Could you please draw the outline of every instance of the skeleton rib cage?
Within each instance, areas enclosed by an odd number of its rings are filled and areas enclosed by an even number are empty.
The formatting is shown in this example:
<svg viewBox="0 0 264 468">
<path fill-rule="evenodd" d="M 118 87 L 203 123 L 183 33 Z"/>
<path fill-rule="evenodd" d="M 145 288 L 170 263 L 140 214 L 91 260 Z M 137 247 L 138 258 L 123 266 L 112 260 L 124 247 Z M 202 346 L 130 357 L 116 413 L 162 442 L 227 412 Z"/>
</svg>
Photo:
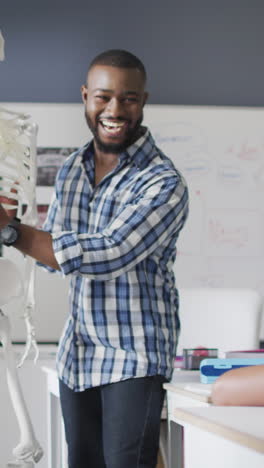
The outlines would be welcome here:
<svg viewBox="0 0 264 468">
<path fill-rule="evenodd" d="M 1 195 L 8 197 L 15 201 L 17 205 L 17 216 L 29 224 L 35 225 L 37 221 L 36 208 L 36 195 L 35 191 L 36 185 L 36 140 L 37 126 L 29 121 L 29 116 L 22 114 L 17 114 L 0 108 L 0 175 L 1 179 L 0 183 L 1 191 Z M 4 205 L 5 209 L 11 206 Z"/>
</svg>

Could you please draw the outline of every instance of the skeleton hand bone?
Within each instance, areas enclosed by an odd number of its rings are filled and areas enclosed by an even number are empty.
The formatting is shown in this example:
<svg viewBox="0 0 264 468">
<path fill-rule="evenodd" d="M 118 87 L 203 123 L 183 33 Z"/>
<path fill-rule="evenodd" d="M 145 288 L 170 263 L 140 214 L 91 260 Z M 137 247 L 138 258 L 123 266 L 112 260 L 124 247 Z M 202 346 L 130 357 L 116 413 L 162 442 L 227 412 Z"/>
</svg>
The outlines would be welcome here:
<svg viewBox="0 0 264 468">
<path fill-rule="evenodd" d="M 31 349 L 33 349 L 35 354 L 34 361 L 34 363 L 36 363 L 38 359 L 39 355 L 39 351 L 36 340 L 35 335 L 35 328 L 32 321 L 32 317 L 30 311 L 27 315 L 27 311 L 24 315 L 24 318 L 26 326 L 27 332 L 27 339 L 26 343 L 25 350 L 18 364 L 18 367 L 21 367 L 29 354 Z"/>
</svg>

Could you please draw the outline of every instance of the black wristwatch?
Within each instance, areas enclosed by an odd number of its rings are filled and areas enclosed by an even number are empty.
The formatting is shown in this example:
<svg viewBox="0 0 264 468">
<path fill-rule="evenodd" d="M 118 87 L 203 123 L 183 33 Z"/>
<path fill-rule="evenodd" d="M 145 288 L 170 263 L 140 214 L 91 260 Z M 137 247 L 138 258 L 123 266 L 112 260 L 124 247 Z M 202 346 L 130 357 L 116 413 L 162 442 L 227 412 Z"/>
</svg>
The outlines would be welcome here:
<svg viewBox="0 0 264 468">
<path fill-rule="evenodd" d="M 6 246 L 11 246 L 18 240 L 20 232 L 19 231 L 18 227 L 21 221 L 19 219 L 15 217 L 1 230 L 0 231 L 0 243 L 1 243 Z"/>
</svg>

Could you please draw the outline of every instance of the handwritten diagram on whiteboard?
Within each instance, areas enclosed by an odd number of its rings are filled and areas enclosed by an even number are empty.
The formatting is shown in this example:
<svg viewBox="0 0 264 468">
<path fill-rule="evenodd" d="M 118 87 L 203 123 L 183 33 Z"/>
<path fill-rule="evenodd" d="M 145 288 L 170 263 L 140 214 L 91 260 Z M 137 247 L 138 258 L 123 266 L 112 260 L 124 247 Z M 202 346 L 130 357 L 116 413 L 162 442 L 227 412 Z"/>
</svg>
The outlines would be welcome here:
<svg viewBox="0 0 264 468">
<path fill-rule="evenodd" d="M 145 115 L 158 146 L 168 155 L 187 180 L 190 194 L 190 215 L 178 244 L 178 260 L 175 267 L 178 285 L 185 287 L 196 286 L 252 287 L 264 293 L 264 145 L 264 109 L 182 107 L 168 106 L 155 106 L 146 110 Z"/>
</svg>

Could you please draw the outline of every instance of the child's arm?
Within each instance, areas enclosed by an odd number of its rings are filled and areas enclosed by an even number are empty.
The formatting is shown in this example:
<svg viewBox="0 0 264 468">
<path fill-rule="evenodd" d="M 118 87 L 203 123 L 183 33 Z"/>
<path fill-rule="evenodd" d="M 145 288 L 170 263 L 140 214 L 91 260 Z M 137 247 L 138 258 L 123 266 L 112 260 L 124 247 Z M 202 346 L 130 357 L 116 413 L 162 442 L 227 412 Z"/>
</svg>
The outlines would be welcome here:
<svg viewBox="0 0 264 468">
<path fill-rule="evenodd" d="M 256 366 L 250 366 L 237 369 L 226 372 L 217 379 L 213 385 L 211 399 L 213 404 L 217 405 L 236 406 L 264 406 L 264 365 L 260 365 Z"/>
</svg>

